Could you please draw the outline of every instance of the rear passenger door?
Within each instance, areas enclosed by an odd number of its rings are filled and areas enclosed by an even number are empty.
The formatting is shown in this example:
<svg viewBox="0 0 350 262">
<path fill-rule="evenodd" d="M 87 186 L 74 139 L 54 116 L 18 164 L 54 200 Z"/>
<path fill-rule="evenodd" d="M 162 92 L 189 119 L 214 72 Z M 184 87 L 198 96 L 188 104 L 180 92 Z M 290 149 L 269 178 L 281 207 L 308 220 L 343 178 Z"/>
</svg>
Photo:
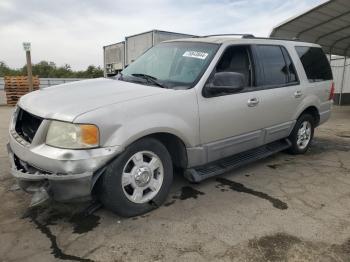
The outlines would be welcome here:
<svg viewBox="0 0 350 262">
<path fill-rule="evenodd" d="M 257 85 L 259 100 L 259 113 L 255 120 L 265 131 L 264 143 L 268 143 L 288 136 L 295 122 L 293 118 L 298 108 L 302 101 L 303 93 L 294 65 L 288 52 L 284 46 L 276 45 L 253 45 L 253 51 L 256 57 L 257 69 Z"/>
</svg>

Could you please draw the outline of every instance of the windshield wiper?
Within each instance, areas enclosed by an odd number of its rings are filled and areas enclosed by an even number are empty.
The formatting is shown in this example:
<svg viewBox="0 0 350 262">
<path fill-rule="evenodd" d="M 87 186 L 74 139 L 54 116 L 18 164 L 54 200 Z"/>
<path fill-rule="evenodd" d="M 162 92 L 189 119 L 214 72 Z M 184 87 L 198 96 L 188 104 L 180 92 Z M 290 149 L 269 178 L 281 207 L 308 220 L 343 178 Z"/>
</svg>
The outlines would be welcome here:
<svg viewBox="0 0 350 262">
<path fill-rule="evenodd" d="M 157 86 L 164 88 L 169 88 L 163 84 L 159 82 L 157 78 L 146 74 L 138 73 L 133 73 L 135 74 L 130 74 L 135 77 L 144 79 L 148 82 Z"/>
</svg>

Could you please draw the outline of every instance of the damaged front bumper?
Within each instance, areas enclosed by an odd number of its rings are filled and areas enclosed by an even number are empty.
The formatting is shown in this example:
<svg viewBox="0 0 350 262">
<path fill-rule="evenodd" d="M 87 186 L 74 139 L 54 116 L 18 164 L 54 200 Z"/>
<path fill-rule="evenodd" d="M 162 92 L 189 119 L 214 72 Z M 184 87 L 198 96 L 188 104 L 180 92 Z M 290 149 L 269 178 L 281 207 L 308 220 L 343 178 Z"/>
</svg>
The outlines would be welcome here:
<svg viewBox="0 0 350 262">
<path fill-rule="evenodd" d="M 40 202 L 43 198 L 48 197 L 52 198 L 57 201 L 67 201 L 90 198 L 93 187 L 98 178 L 102 172 L 106 163 L 121 152 L 121 148 L 117 146 L 105 148 L 99 148 L 87 150 L 70 150 L 51 147 L 45 144 L 28 144 L 22 143 L 21 138 L 10 132 L 10 141 L 7 146 L 9 158 L 11 163 L 11 173 L 17 180 L 19 185 L 24 191 L 34 194 L 33 200 L 40 195 L 39 199 L 34 202 Z"/>
</svg>

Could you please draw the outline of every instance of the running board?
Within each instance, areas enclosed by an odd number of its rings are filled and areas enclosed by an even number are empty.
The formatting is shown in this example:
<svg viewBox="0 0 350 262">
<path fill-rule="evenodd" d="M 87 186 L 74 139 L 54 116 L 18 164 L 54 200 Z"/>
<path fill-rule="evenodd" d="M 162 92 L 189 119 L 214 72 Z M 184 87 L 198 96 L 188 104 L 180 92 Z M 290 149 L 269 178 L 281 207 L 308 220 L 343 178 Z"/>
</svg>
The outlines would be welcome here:
<svg viewBox="0 0 350 262">
<path fill-rule="evenodd" d="M 187 169 L 184 175 L 189 181 L 194 182 L 199 182 L 208 178 L 219 175 L 247 164 L 254 161 L 265 158 L 271 155 L 286 149 L 291 146 L 290 140 L 285 139 L 270 143 L 266 145 L 237 154 L 202 166 Z"/>
</svg>

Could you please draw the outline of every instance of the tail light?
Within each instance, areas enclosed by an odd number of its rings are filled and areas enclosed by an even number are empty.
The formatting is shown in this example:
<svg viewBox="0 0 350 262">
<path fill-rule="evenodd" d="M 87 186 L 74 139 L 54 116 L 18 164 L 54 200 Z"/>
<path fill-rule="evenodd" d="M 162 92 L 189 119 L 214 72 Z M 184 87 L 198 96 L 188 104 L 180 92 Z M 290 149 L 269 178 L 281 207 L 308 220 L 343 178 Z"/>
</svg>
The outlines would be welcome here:
<svg viewBox="0 0 350 262">
<path fill-rule="evenodd" d="M 335 91 L 335 87 L 334 82 L 332 82 L 330 90 L 330 92 L 328 100 L 333 100 Z"/>
</svg>

